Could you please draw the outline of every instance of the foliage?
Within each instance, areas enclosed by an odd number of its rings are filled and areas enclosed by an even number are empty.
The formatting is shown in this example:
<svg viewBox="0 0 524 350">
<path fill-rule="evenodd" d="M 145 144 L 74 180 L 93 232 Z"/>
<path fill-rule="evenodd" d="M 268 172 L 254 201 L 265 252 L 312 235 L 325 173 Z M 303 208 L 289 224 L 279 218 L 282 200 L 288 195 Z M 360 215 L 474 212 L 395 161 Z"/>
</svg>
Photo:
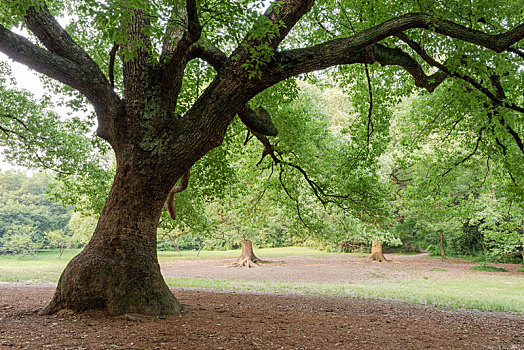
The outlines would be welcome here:
<svg viewBox="0 0 524 350">
<path fill-rule="evenodd" d="M 65 235 L 64 231 L 62 230 L 56 230 L 52 231 L 48 231 L 44 233 L 44 237 L 45 241 L 44 246 L 48 248 L 54 249 L 59 248 L 59 249 L 63 249 L 65 245 L 66 245 L 70 238 L 69 236 Z"/>
<path fill-rule="evenodd" d="M 442 35 L 436 25 L 377 38 L 383 46 L 411 56 L 410 66 L 368 58 L 357 64 L 348 64 L 343 60 L 317 68 L 337 67 L 318 73 L 309 72 L 276 84 L 272 82 L 248 102 L 252 108 L 263 107 L 269 112 L 280 135 L 270 139 L 278 162 L 269 155 L 260 162 L 261 148 L 254 138 L 245 140 L 245 126 L 236 118 L 229 126 L 221 146 L 205 154 L 191 169 L 191 187 L 175 197 L 176 222 L 163 213 L 158 232 L 161 245 L 180 236 L 177 242 L 188 247 L 198 243 L 197 234 L 210 246 L 231 247 L 241 238 L 253 238 L 261 246 L 282 245 L 310 239 L 337 250 L 378 239 L 393 246 L 401 240 L 407 245 L 437 251 L 442 233 L 447 251 L 458 254 L 487 254 L 498 257 L 517 254 L 523 247 L 524 150 L 520 139 L 524 126 L 518 107 L 522 102 L 524 79 L 521 49 L 517 46 L 498 52 L 453 33 Z M 248 53 L 240 65 L 252 86 L 265 83 L 264 78 L 282 54 L 278 50 L 297 49 L 348 38 L 407 13 L 427 14 L 433 19 L 444 18 L 468 29 L 499 34 L 523 22 L 520 1 L 460 3 L 454 2 L 382 2 L 318 1 L 292 29 L 270 17 L 279 15 L 286 2 L 275 1 L 263 15 L 264 1 L 208 1 L 198 3 L 197 16 L 202 25 L 199 43 L 208 48 L 215 47 L 236 62 Z M 47 95 L 37 100 L 29 92 L 17 90 L 8 66 L 0 63 L 0 143 L 8 160 L 27 166 L 53 169 L 58 173 L 50 189 L 54 198 L 82 213 L 69 224 L 79 245 L 85 244 L 104 205 L 115 171 L 114 159 L 106 142 L 94 137 L 95 113 L 86 108 L 87 100 L 72 88 L 44 78 L 47 90 L 58 96 L 59 102 Z M 69 18 L 65 29 L 104 73 L 109 71 L 108 53 L 115 43 L 122 45 L 122 61 L 114 66 L 115 94 L 125 97 L 123 65 L 136 59 L 143 50 L 150 54 L 148 63 L 157 68 L 166 62 L 160 52 L 168 24 L 173 26 L 172 16 L 180 13 L 181 2 L 103 1 L 47 1 L 51 14 Z M 182 73 L 181 89 L 170 115 L 179 117 L 189 113 L 218 75 L 220 71 L 204 60 L 192 60 Z M 22 27 L 27 9 L 42 1 L 12 1 L 0 3 L 1 25 L 6 28 Z M 152 45 L 134 39 L 126 46 L 130 38 L 125 28 L 132 23 L 134 10 L 144 10 L 148 20 L 142 31 Z M 416 90 L 421 81 L 412 82 L 417 67 L 432 80 L 434 71 L 446 72 L 447 78 L 433 92 Z M 63 228 L 39 222 L 37 235 Z M 288 30 L 292 30 L 277 50 L 271 43 Z M 52 113 L 60 104 L 69 107 L 69 116 Z M 13 201 L 2 201 L 2 213 L 10 213 Z M 7 229 L 0 225 L 0 237 Z M 375 42 L 366 45 L 372 52 Z"/>
<path fill-rule="evenodd" d="M 34 255 L 36 250 L 41 247 L 41 243 L 34 240 L 35 227 L 28 225 L 11 225 L 10 227 L 3 235 L 0 239 L 0 253 L 6 254 L 25 255 Z"/>
<path fill-rule="evenodd" d="M 90 240 L 96 226 L 97 220 L 98 219 L 95 215 L 85 216 L 78 212 L 73 212 L 69 224 L 69 228 L 72 233 L 71 242 L 76 245 L 82 247 L 86 245 Z"/>
<path fill-rule="evenodd" d="M 445 248 L 448 255 L 488 255 L 492 259 L 504 259 L 519 258 L 524 238 L 521 228 L 524 219 L 522 215 L 523 201 L 518 183 L 520 177 L 513 178 L 515 169 L 507 168 L 506 158 L 489 137 L 477 137 L 476 141 L 471 138 L 473 123 L 479 122 L 474 116 L 483 117 L 485 112 L 473 110 L 478 106 L 469 100 L 454 100 L 436 92 L 432 95 L 412 96 L 396 106 L 391 131 L 393 142 L 381 161 L 383 174 L 394 183 L 396 196 L 395 205 L 400 221 L 396 227 L 397 234 L 405 243 L 421 247 L 436 255 L 440 253 L 440 233 L 444 238 Z M 449 122 L 449 115 L 453 116 L 454 122 Z M 435 107 L 444 105 L 444 109 Z"/>
<path fill-rule="evenodd" d="M 67 226 L 71 210 L 51 201 L 47 200 L 46 192 L 48 184 L 48 177 L 42 173 L 36 173 L 29 177 L 23 174 L 9 171 L 4 173 L 0 171 L 0 239 L 2 239 L 3 253 L 16 253 L 31 252 L 40 247 L 49 247 L 54 244 L 49 241 L 50 234 L 61 232 L 68 236 Z M 18 244 L 21 250 L 14 248 Z"/>
</svg>

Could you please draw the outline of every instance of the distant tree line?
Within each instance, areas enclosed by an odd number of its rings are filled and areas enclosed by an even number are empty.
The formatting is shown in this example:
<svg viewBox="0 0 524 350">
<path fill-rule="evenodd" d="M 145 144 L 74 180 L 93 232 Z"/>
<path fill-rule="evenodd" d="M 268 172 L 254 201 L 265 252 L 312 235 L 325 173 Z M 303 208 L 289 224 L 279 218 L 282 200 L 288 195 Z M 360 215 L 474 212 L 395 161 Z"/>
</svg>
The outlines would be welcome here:
<svg viewBox="0 0 524 350">
<path fill-rule="evenodd" d="M 30 176 L 18 172 L 9 171 L 0 173 L 0 254 L 33 254 L 36 250 L 44 248 L 61 248 L 69 244 L 72 232 L 68 227 L 72 211 L 72 207 L 65 207 L 58 203 L 47 199 L 46 193 L 49 181 L 48 177 L 42 173 L 36 173 Z"/>
</svg>

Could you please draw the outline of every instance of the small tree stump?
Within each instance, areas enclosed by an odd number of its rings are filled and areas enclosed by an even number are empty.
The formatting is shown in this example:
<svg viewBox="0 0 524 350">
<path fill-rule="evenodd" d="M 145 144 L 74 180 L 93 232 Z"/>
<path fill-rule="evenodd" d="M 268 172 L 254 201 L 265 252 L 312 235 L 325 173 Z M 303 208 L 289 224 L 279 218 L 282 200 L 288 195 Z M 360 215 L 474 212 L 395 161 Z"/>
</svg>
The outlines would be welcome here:
<svg viewBox="0 0 524 350">
<path fill-rule="evenodd" d="M 254 254 L 253 249 L 252 242 L 249 240 L 244 240 L 241 245 L 242 250 L 241 255 L 236 262 L 229 267 L 246 267 L 251 268 L 264 262 Z"/>
<path fill-rule="evenodd" d="M 372 262 L 386 262 L 388 261 L 384 256 L 381 243 L 378 241 L 373 241 L 372 244 L 372 249 L 371 254 L 368 259 Z"/>
</svg>

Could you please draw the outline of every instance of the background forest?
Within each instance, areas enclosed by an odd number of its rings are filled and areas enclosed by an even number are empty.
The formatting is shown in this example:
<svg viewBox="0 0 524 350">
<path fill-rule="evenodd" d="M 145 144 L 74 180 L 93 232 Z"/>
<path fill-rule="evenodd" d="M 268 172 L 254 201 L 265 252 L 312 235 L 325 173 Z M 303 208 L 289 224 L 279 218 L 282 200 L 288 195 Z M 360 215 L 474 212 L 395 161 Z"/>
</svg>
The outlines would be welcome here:
<svg viewBox="0 0 524 350">
<path fill-rule="evenodd" d="M 186 249 L 236 249 L 243 240 L 250 239 L 257 248 L 301 245 L 342 252 L 369 251 L 372 241 L 381 241 L 388 251 L 416 252 L 426 250 L 435 255 L 473 256 L 519 263 L 524 245 L 522 188 L 517 186 L 511 171 L 518 173 L 522 165 L 506 156 L 504 148 L 483 140 L 469 131 L 475 120 L 461 111 L 461 101 L 449 99 L 446 95 L 411 94 L 388 106 L 383 106 L 373 124 L 367 123 L 367 88 L 355 85 L 351 91 L 344 91 L 329 84 L 318 87 L 303 80 L 287 86 L 271 89 L 259 96 L 270 115 L 279 115 L 273 120 L 280 133 L 271 156 L 238 119 L 229 129 L 223 146 L 212 151 L 193 167 L 188 189 L 174 197 L 175 221 L 165 211 L 158 230 L 158 249 L 163 250 Z M 38 249 L 82 247 L 89 241 L 110 186 L 114 171 L 112 156 L 105 147 L 93 143 L 88 135 L 82 149 L 90 152 L 69 154 L 85 170 L 73 175 L 54 170 L 30 175 L 11 171 L 0 173 L 0 254 L 32 254 Z M 348 94 L 355 100 L 361 93 L 362 105 L 350 105 Z M 273 98 L 275 93 L 281 93 L 280 99 Z"/>
</svg>

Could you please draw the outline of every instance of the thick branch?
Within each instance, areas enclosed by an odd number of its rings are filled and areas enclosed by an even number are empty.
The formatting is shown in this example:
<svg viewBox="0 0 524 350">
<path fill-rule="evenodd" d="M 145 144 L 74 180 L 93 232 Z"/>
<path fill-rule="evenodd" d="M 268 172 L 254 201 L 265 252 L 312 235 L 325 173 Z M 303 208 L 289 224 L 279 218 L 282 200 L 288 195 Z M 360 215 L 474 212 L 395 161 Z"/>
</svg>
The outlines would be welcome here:
<svg viewBox="0 0 524 350">
<path fill-rule="evenodd" d="M 183 57 L 191 45 L 199 40 L 202 28 L 199 22 L 197 8 L 195 0 L 186 0 L 186 6 L 175 6 L 173 9 L 173 13 L 170 18 L 166 27 L 162 51 L 161 62 L 180 56 Z"/>
<path fill-rule="evenodd" d="M 281 23 L 284 25 L 278 30 L 278 34 L 274 38 L 269 41 L 269 45 L 274 49 L 276 49 L 280 43 L 287 35 L 294 26 L 312 7 L 314 3 L 314 0 L 278 0 L 272 2 L 264 14 L 274 25 Z"/>
<path fill-rule="evenodd" d="M 132 59 L 124 59 L 123 68 L 124 97 L 127 105 L 136 110 L 143 110 L 146 91 L 149 86 L 149 76 L 152 67 L 151 62 L 151 43 L 149 37 L 147 37 L 145 29 L 149 26 L 149 21 L 143 9 L 130 9 L 129 18 L 125 24 L 125 30 L 128 35 L 127 41 L 121 48 L 125 56 L 134 53 Z"/>
<path fill-rule="evenodd" d="M 437 86 L 441 84 L 448 75 L 447 72 L 440 70 L 433 74 L 428 76 L 424 71 L 418 62 L 409 55 L 398 48 L 390 48 L 377 43 L 373 48 L 372 60 L 383 65 L 397 65 L 405 69 L 413 78 L 417 87 L 425 88 L 427 91 L 432 92 Z"/>
<path fill-rule="evenodd" d="M 265 75 L 273 84 L 299 74 L 327 68 L 336 65 L 358 63 L 371 63 L 363 57 L 363 50 L 379 42 L 384 39 L 398 34 L 409 29 L 419 28 L 433 31 L 440 34 L 484 47 L 497 52 L 501 52 L 508 49 L 515 43 L 524 38 L 524 23 L 502 34 L 489 34 L 468 28 L 450 21 L 434 18 L 425 14 L 413 13 L 391 19 L 371 28 L 362 31 L 348 38 L 334 39 L 312 47 L 292 50 L 288 50 L 277 53 L 273 63 L 269 65 Z"/>
<path fill-rule="evenodd" d="M 99 123 L 98 132 L 99 136 L 111 142 L 112 138 L 112 128 L 108 121 L 120 112 L 121 104 L 120 99 L 113 90 L 104 75 L 92 70 L 87 69 L 70 60 L 46 50 L 32 43 L 27 39 L 10 31 L 4 27 L 0 25 L 0 51 L 4 53 L 13 60 L 25 65 L 38 72 L 72 87 L 80 92 L 88 98 L 93 105 L 97 114 Z"/>
<path fill-rule="evenodd" d="M 196 42 L 191 48 L 188 55 L 188 61 L 196 58 L 200 58 L 206 62 L 210 65 L 218 72 L 226 65 L 231 63 L 231 61 L 226 54 L 212 44 L 208 43 Z"/>
<path fill-rule="evenodd" d="M 277 136 L 278 131 L 272 122 L 269 114 L 264 108 L 260 107 L 254 111 L 247 105 L 242 109 L 238 113 L 239 117 L 244 124 L 255 134 L 256 133 L 261 134 L 267 136 Z"/>
<path fill-rule="evenodd" d="M 524 108 L 505 101 L 506 97 L 499 81 L 497 86 L 494 85 L 498 91 L 494 94 L 488 89 L 471 77 L 465 74 L 456 71 L 452 71 L 444 65 L 438 62 L 432 57 L 417 43 L 407 38 L 407 36 L 402 33 L 396 36 L 408 44 L 424 61 L 430 65 L 438 68 L 439 70 L 447 75 L 455 77 L 468 83 L 480 92 L 490 99 L 491 103 L 496 106 L 504 105 L 505 107 L 524 114 Z M 494 80 L 494 77 L 490 78 Z M 491 84 L 494 84 L 493 80 Z"/>
<path fill-rule="evenodd" d="M 182 85 L 182 81 L 185 67 L 188 61 L 187 57 L 190 47 L 200 39 L 202 27 L 199 22 L 196 3 L 196 0 L 186 0 L 186 8 L 179 11 L 175 8 L 175 12 L 170 19 L 166 31 L 161 59 L 163 65 L 161 75 L 163 78 L 161 82 L 162 98 L 162 106 L 168 110 L 173 109 Z"/>
<path fill-rule="evenodd" d="M 25 18 L 25 22 L 28 28 L 48 50 L 60 56 L 70 60 L 80 65 L 84 65 L 97 71 L 98 67 L 88 54 L 76 43 L 49 12 L 47 5 L 43 4 L 40 8 L 30 7 L 27 11 Z"/>
<path fill-rule="evenodd" d="M 237 63 L 239 67 L 251 58 L 251 48 L 256 48 L 260 46 L 268 47 L 271 50 L 275 50 L 282 41 L 294 26 L 313 6 L 314 0 L 276 0 L 271 2 L 264 15 L 267 23 L 264 24 L 268 30 L 266 34 L 262 37 L 258 34 L 260 23 L 256 22 L 254 27 L 248 33 L 244 39 L 234 51 L 231 57 L 237 57 Z"/>
</svg>

